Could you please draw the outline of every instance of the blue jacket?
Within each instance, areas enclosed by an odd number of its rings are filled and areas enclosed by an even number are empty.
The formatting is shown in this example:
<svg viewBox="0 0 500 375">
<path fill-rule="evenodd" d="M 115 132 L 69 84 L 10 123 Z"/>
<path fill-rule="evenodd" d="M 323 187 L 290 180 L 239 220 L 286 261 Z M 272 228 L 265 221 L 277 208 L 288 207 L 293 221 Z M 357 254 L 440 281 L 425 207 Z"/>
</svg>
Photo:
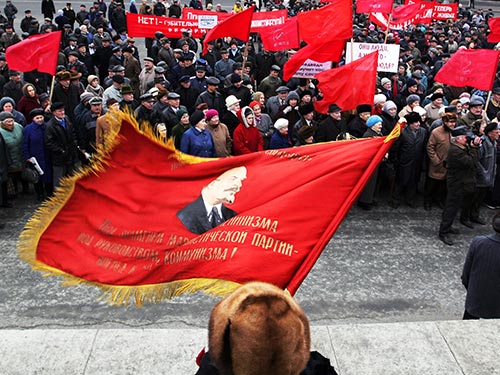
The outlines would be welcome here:
<svg viewBox="0 0 500 375">
<path fill-rule="evenodd" d="M 34 122 L 32 122 L 24 128 L 23 137 L 23 149 L 25 160 L 34 157 L 38 160 L 37 161 L 44 173 L 40 178 L 43 182 L 52 182 L 52 165 L 50 159 L 50 154 L 47 150 L 45 144 L 45 131 L 46 127 L 45 123 L 40 125 Z"/>
<path fill-rule="evenodd" d="M 216 157 L 215 146 L 211 135 L 209 131 L 205 130 L 201 131 L 192 126 L 182 135 L 180 150 L 184 153 L 189 154 L 194 156 L 205 157 Z"/>
<path fill-rule="evenodd" d="M 285 136 L 278 131 L 275 131 L 272 136 L 270 142 L 269 149 L 279 149 L 291 147 L 291 142 L 288 136 Z"/>
</svg>

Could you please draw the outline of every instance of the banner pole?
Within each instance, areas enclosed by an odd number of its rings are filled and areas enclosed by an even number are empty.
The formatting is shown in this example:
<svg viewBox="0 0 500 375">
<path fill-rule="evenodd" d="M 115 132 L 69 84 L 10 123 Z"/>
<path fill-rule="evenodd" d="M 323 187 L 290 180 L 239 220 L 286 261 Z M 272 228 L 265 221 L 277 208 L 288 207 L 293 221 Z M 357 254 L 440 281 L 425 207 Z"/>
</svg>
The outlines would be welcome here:
<svg viewBox="0 0 500 375">
<path fill-rule="evenodd" d="M 387 27 L 385 35 L 384 44 L 388 43 L 387 42 L 389 30 L 390 25 L 392 18 L 392 11 L 389 15 Z"/>
<path fill-rule="evenodd" d="M 49 99 L 49 103 L 52 103 L 52 99 L 54 86 L 55 82 L 55 75 L 53 75 L 52 78 L 51 86 L 50 88 Z"/>
<path fill-rule="evenodd" d="M 484 110 L 486 112 L 488 108 L 489 103 L 491 98 L 492 92 L 492 90 L 490 90 L 489 89 L 488 94 L 485 107 Z"/>
</svg>

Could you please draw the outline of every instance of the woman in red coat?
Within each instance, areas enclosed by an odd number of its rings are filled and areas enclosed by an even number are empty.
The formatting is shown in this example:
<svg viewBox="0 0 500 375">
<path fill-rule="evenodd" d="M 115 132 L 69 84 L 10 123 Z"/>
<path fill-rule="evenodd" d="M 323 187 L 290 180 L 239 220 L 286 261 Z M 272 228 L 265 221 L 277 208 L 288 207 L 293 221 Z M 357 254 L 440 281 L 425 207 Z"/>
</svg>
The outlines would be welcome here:
<svg viewBox="0 0 500 375">
<path fill-rule="evenodd" d="M 34 120 L 30 114 L 33 109 L 40 108 L 42 107 L 39 101 L 39 96 L 36 92 L 35 86 L 30 83 L 26 83 L 22 89 L 23 95 L 19 101 L 17 106 L 17 110 L 23 114 L 26 118 L 26 123 L 29 124 Z"/>
<path fill-rule="evenodd" d="M 256 126 L 254 111 L 249 107 L 246 106 L 239 110 L 237 114 L 240 121 L 239 125 L 235 129 L 233 135 L 233 155 L 241 155 L 264 150 L 264 144 L 262 136 Z"/>
</svg>

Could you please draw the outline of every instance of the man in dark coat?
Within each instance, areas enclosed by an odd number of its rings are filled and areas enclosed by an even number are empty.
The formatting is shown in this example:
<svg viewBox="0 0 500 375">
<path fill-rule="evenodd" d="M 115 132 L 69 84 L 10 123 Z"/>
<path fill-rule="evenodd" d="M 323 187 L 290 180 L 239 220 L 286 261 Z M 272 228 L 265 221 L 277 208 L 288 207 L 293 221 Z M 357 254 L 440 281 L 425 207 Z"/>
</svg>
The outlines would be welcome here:
<svg viewBox="0 0 500 375">
<path fill-rule="evenodd" d="M 55 13 L 56 12 L 55 7 L 53 0 L 42 0 L 41 5 L 41 11 L 44 16 L 44 18 L 49 18 L 52 20 L 53 17 Z"/>
<path fill-rule="evenodd" d="M 322 121 L 318 124 L 314 138 L 317 142 L 323 142 L 334 141 L 338 138 L 340 134 L 345 133 L 347 129 L 347 125 L 341 116 L 341 108 L 335 104 L 331 104 L 328 110 L 328 114 L 327 118 Z"/>
<path fill-rule="evenodd" d="M 191 87 L 190 76 L 185 75 L 180 78 L 179 83 L 180 87 L 175 90 L 176 93 L 180 95 L 180 105 L 185 106 L 190 114 L 194 112 L 196 108 L 195 105 L 196 100 L 199 95 L 198 89 Z"/>
<path fill-rule="evenodd" d="M 445 205 L 439 230 L 439 237 L 446 245 L 453 245 L 453 241 L 448 234 L 458 233 L 456 229 L 452 228 L 453 222 L 459 210 L 462 208 L 462 212 L 468 212 L 467 206 L 471 204 L 473 195 L 475 191 L 475 164 L 477 156 L 477 147 L 480 141 L 478 137 L 473 139 L 467 138 L 467 126 L 461 126 L 453 129 L 451 142 L 446 161 L 447 173 L 447 195 Z M 463 218 L 460 219 L 461 223 L 468 227 L 472 227 L 471 223 Z"/>
<path fill-rule="evenodd" d="M 479 236 L 474 238 L 470 246 L 465 262 L 461 278 L 463 284 L 467 290 L 465 305 L 464 319 L 495 318 L 500 318 L 500 212 L 493 217 L 492 224 L 495 233 L 487 236 Z"/>
<path fill-rule="evenodd" d="M 218 90 L 218 85 L 220 84 L 220 80 L 215 77 L 209 77 L 206 79 L 207 85 L 207 90 L 201 93 L 198 97 L 196 101 L 196 106 L 202 103 L 206 103 L 210 109 L 214 109 L 218 111 L 220 118 L 226 113 L 226 109 L 224 99 L 222 95 Z"/>
<path fill-rule="evenodd" d="M 100 82 L 104 82 L 105 79 L 108 74 L 108 70 L 109 64 L 110 59 L 113 54 L 113 50 L 111 46 L 111 38 L 106 36 L 101 40 L 102 46 L 97 48 L 93 56 L 95 65 L 98 69 L 99 73 Z"/>
<path fill-rule="evenodd" d="M 17 105 L 23 94 L 22 89 L 23 83 L 21 79 L 21 75 L 20 72 L 11 70 L 9 73 L 9 81 L 3 87 L 3 95 L 13 98 Z"/>
<path fill-rule="evenodd" d="M 426 149 L 427 130 L 421 126 L 421 119 L 419 113 L 413 112 L 405 116 L 408 125 L 402 130 L 401 135 L 395 144 L 392 151 L 396 165 L 396 187 L 393 199 L 394 203 L 398 206 L 400 201 L 404 199 L 408 206 L 415 208 L 416 206 L 415 198 L 420 177 L 423 167 Z"/>
<path fill-rule="evenodd" d="M 50 108 L 53 115 L 53 118 L 47 122 L 45 134 L 45 142 L 47 149 L 50 153 L 53 167 L 53 182 L 54 186 L 60 186 L 60 181 L 63 177 L 71 175 L 78 166 L 78 145 L 76 132 L 73 125 L 65 114 L 65 105 L 61 102 L 55 102 Z"/>
<path fill-rule="evenodd" d="M 219 225 L 237 215 L 235 211 L 225 206 L 225 204 L 233 204 L 236 194 L 240 189 L 242 185 L 242 181 L 246 179 L 247 173 L 246 168 L 242 166 L 228 170 L 222 174 L 203 188 L 200 196 L 177 213 L 177 217 L 191 233 L 201 234 Z"/>
<path fill-rule="evenodd" d="M 65 113 L 69 117 L 74 124 L 74 110 L 80 102 L 80 94 L 79 90 L 77 86 L 70 83 L 71 74 L 67 71 L 61 71 L 56 74 L 57 83 L 54 86 L 52 98 L 53 103 L 60 102 L 64 103 Z"/>
</svg>

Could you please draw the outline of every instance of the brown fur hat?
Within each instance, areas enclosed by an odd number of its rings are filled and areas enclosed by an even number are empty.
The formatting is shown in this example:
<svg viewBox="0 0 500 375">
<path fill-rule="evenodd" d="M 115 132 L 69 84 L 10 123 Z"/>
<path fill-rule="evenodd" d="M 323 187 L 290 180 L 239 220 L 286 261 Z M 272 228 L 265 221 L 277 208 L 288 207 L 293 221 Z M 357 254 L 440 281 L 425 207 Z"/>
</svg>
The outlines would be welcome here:
<svg viewBox="0 0 500 375">
<path fill-rule="evenodd" d="M 211 356 L 217 368 L 222 375 L 297 375 L 306 367 L 310 354 L 310 332 L 308 320 L 298 303 L 287 293 L 275 286 L 261 282 L 251 282 L 240 287 L 229 296 L 217 304 L 212 311 L 209 324 L 209 348 Z"/>
</svg>

